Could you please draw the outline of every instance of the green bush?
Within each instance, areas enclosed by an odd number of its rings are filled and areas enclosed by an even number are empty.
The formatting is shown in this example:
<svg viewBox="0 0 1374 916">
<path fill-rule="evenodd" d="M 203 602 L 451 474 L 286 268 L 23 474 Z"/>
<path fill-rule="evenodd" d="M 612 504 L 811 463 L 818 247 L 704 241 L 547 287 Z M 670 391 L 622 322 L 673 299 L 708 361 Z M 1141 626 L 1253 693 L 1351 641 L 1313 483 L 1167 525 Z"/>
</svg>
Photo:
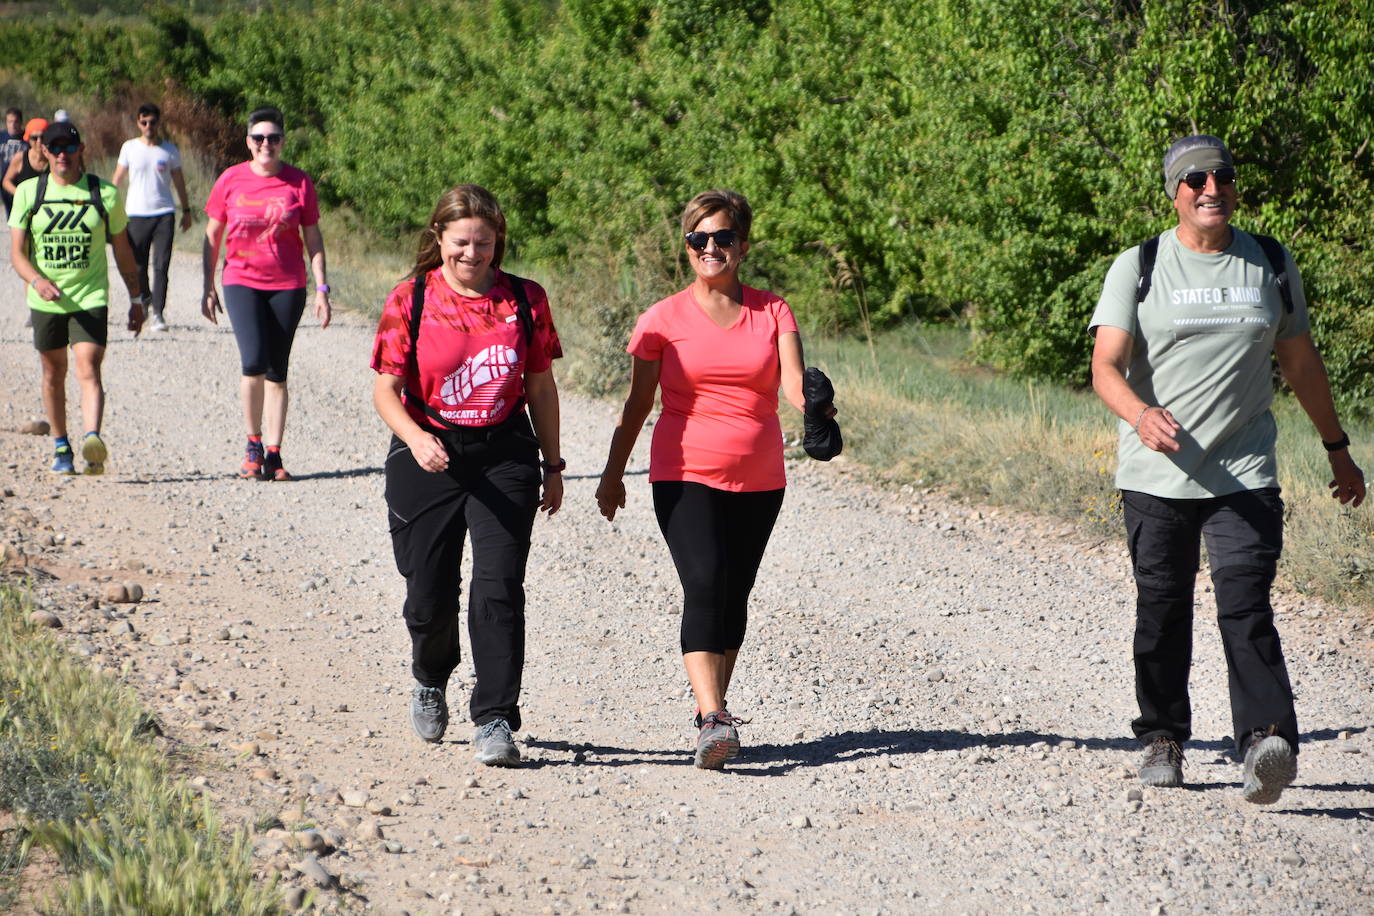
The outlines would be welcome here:
<svg viewBox="0 0 1374 916">
<path fill-rule="evenodd" d="M 810 328 L 864 329 L 913 319 L 970 322 L 981 358 L 1016 373 L 1081 385 L 1089 356 L 1086 324 L 1111 257 L 1175 221 L 1158 179 L 1160 154 L 1176 137 L 1201 130 L 1225 137 L 1237 155 L 1243 189 L 1239 225 L 1276 235 L 1294 250 L 1313 304 L 1314 328 L 1346 407 L 1368 406 L 1374 382 L 1368 297 L 1374 217 L 1374 99 L 1367 76 L 1374 61 L 1374 7 L 1340 0 L 1241 1 L 1202 8 L 1188 2 L 905 0 L 883 6 L 854 0 L 476 0 L 458 5 L 429 0 L 320 0 L 314 4 L 266 2 L 253 11 L 208 16 L 194 3 L 173 4 L 145 20 L 21 21 L 0 34 L 0 46 L 39 85 L 75 86 L 108 98 L 122 81 L 150 85 L 165 77 L 235 120 L 264 101 L 280 104 L 288 116 L 290 160 L 314 174 L 325 202 L 349 206 L 383 240 L 408 236 L 444 188 L 464 180 L 487 184 L 509 210 L 514 255 L 527 261 L 577 263 L 593 240 L 631 253 L 645 232 L 667 226 L 687 198 L 707 187 L 734 187 L 758 207 L 750 277 L 785 294 Z M 70 55 L 26 55 L 35 43 L 75 48 Z"/>
</svg>

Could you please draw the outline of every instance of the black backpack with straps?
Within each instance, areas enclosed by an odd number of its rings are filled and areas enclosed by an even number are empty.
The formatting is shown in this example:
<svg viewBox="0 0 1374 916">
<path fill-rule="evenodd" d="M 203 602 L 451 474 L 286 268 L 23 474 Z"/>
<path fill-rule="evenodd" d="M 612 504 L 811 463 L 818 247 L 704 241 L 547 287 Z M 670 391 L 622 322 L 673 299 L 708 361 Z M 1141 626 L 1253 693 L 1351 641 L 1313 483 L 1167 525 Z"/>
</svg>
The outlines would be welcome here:
<svg viewBox="0 0 1374 916">
<path fill-rule="evenodd" d="M 409 326 L 411 343 L 408 360 L 408 374 L 419 378 L 418 367 L 417 346 L 421 319 L 423 311 L 426 273 L 420 273 L 415 277 Z M 532 310 L 525 287 L 525 279 L 507 273 L 516 301 L 516 314 L 521 327 L 527 348 L 532 343 L 534 335 L 534 324 Z M 463 425 L 451 423 L 429 405 L 425 400 L 406 388 L 404 393 L 408 402 L 417 405 L 430 420 L 447 429 L 464 429 Z"/>
<path fill-rule="evenodd" d="M 108 242 L 109 230 L 109 217 L 101 197 L 100 178 L 88 171 L 85 176 L 89 197 L 88 205 L 97 212 L 105 225 Z M 45 171 L 37 177 L 38 183 L 34 200 L 24 219 L 25 226 L 31 230 L 32 220 L 46 200 L 46 195 L 50 171 Z M 65 199 L 62 203 L 71 205 L 79 202 Z"/>
<path fill-rule="evenodd" d="M 1251 233 L 1251 237 L 1259 244 L 1267 259 L 1286 310 L 1290 315 L 1294 309 L 1291 291 L 1286 270 L 1287 264 L 1283 248 L 1279 242 L 1272 237 Z M 1139 261 L 1140 275 L 1137 285 L 1135 300 L 1137 304 L 1143 303 L 1152 285 L 1152 274 L 1157 256 L 1159 244 L 1159 236 L 1154 236 L 1139 245 Z"/>
</svg>

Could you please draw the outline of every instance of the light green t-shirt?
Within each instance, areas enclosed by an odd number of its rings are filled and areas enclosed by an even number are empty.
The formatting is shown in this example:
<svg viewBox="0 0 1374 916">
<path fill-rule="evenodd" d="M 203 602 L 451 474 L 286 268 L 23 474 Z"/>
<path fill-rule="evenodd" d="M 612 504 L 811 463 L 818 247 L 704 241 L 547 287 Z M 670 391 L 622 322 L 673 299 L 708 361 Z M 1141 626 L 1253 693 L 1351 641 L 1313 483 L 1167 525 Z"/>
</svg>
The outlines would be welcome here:
<svg viewBox="0 0 1374 916">
<path fill-rule="evenodd" d="M 92 204 L 84 172 L 73 184 L 62 186 L 49 176 L 43 203 L 30 222 L 28 217 L 37 193 L 38 177 L 28 179 L 17 186 L 9 221 L 11 228 L 29 229 L 32 244 L 30 258 L 35 267 L 61 290 L 63 296 L 52 302 L 44 301 L 30 284 L 26 301 L 33 310 L 54 313 L 66 313 L 108 306 L 107 246 L 108 240 L 105 222 Z M 128 219 L 114 184 L 100 180 L 100 197 L 108 215 L 108 233 L 112 235 L 124 231 Z"/>
<path fill-rule="evenodd" d="M 1202 254 L 1180 244 L 1173 230 L 1161 235 L 1150 291 L 1138 307 L 1134 296 L 1140 274 L 1139 247 L 1120 254 L 1109 270 L 1089 328 L 1106 325 L 1130 332 L 1135 339 L 1126 377 L 1129 386 L 1148 404 L 1167 408 L 1181 426 L 1178 453 L 1166 454 L 1147 449 L 1127 421 L 1120 422 L 1117 487 L 1167 498 L 1201 498 L 1278 485 L 1275 455 L 1276 427 L 1270 408 L 1272 399 L 1271 358 L 1275 342 L 1299 336 L 1309 330 L 1307 305 L 1297 268 L 1285 249 L 1293 312 L 1287 313 L 1264 251 L 1248 233 L 1233 229 L 1232 244 L 1220 254 Z"/>
</svg>

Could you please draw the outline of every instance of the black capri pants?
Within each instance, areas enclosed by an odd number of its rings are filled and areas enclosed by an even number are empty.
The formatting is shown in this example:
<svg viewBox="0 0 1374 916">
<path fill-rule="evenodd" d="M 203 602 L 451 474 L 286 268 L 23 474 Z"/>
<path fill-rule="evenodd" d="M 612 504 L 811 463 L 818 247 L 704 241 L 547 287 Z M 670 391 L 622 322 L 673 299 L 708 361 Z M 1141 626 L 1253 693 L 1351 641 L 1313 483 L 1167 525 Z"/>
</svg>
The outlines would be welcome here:
<svg viewBox="0 0 1374 916">
<path fill-rule="evenodd" d="M 451 462 L 444 472 L 428 472 L 419 466 L 405 443 L 393 436 L 385 465 L 385 496 L 396 566 L 407 582 L 404 616 L 412 641 L 412 675 L 423 686 L 443 689 L 460 660 L 460 568 L 465 537 L 472 540 L 472 580 L 469 587 L 468 626 L 476 683 L 470 698 L 470 718 L 478 727 L 500 717 L 518 731 L 521 724 L 519 704 L 525 649 L 525 572 L 542 480 L 536 438 L 527 415 L 521 409 L 496 427 L 461 431 L 431 430 L 445 445 Z"/>
<path fill-rule="evenodd" d="M 262 290 L 242 285 L 224 285 L 224 305 L 230 319 L 240 354 L 243 376 L 265 375 L 268 381 L 281 384 L 286 381 L 290 354 L 296 330 L 304 311 L 306 296 L 305 287 L 282 290 Z"/>
<path fill-rule="evenodd" d="M 652 482 L 655 513 L 676 567 L 684 592 L 684 610 L 681 628 L 681 652 L 703 651 L 717 653 L 738 650 L 743 643 L 747 624 L 747 601 L 784 498 L 784 489 L 749 492 L 724 491 L 695 482 L 679 481 Z"/>
</svg>

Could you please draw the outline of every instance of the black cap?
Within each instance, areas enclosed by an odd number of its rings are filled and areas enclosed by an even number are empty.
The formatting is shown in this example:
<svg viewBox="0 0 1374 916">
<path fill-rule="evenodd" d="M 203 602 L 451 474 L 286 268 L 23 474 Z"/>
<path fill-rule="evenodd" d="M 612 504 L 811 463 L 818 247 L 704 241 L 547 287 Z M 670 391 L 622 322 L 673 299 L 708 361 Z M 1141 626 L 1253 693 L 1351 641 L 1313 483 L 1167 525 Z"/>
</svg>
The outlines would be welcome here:
<svg viewBox="0 0 1374 916">
<path fill-rule="evenodd" d="M 45 128 L 42 135 L 42 142 L 46 147 L 58 142 L 81 144 L 82 140 L 78 131 L 74 125 L 69 122 L 62 122 L 54 121 Z"/>
</svg>

